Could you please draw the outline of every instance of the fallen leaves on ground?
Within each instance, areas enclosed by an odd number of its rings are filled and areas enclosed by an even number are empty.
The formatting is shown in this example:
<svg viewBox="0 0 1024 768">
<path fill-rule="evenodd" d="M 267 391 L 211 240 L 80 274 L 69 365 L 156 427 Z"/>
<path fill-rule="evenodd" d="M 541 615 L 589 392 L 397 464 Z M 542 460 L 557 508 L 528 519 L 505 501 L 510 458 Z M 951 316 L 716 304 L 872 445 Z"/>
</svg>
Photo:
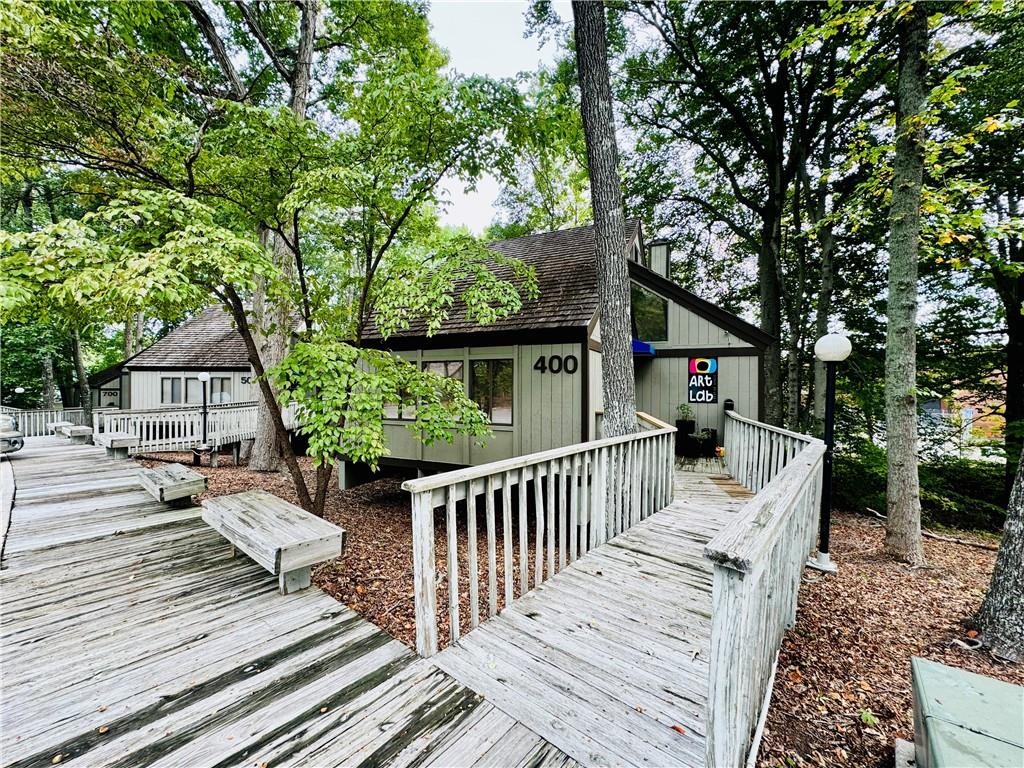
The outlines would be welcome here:
<svg viewBox="0 0 1024 768">
<path fill-rule="evenodd" d="M 984 651 L 969 651 L 953 642 L 972 636 L 963 622 L 977 610 L 988 584 L 995 559 L 995 552 L 943 541 L 924 539 L 927 567 L 913 568 L 889 560 L 882 555 L 884 529 L 874 520 L 842 513 L 833 519 L 831 555 L 838 565 L 838 575 L 826 576 L 807 570 L 800 594 L 797 621 L 784 640 L 758 765 L 762 768 L 785 766 L 854 766 L 861 768 L 892 766 L 895 739 L 913 739 L 912 695 L 910 671 L 910 656 L 917 656 L 1024 685 L 1024 665 L 1007 665 Z"/>
</svg>

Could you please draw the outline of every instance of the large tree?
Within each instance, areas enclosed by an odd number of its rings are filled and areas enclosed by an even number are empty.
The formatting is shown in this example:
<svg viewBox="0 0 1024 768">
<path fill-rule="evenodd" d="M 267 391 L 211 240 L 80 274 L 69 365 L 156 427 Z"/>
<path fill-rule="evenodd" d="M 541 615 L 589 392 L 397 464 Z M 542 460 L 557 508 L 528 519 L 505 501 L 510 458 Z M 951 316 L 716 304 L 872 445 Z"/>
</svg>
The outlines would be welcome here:
<svg viewBox="0 0 1024 768">
<path fill-rule="evenodd" d="M 981 640 L 997 653 L 1016 661 L 1024 660 L 1024 459 L 1017 462 L 1017 473 L 1007 509 L 1007 516 L 993 574 L 988 592 L 974 620 L 981 632 Z"/>
<path fill-rule="evenodd" d="M 575 27 L 576 53 L 595 231 L 602 346 L 603 432 L 606 436 L 619 436 L 637 430 L 636 406 L 631 327 L 629 278 L 626 260 L 625 221 L 619 173 L 619 163 L 608 61 L 605 12 L 604 3 L 574 1 L 572 5 Z"/>
<path fill-rule="evenodd" d="M 926 129 L 923 117 L 926 110 L 929 36 L 927 6 L 919 1 L 896 21 L 899 40 L 898 53 L 898 76 L 895 96 L 896 108 L 896 130 L 890 215 L 889 274 L 887 305 L 888 330 L 886 345 L 885 374 L 888 515 L 885 548 L 891 556 L 915 564 L 922 563 L 920 487 L 918 474 L 917 349 L 918 264 L 921 233 L 921 207 L 924 172 Z"/>
<path fill-rule="evenodd" d="M 6 28 L 7 90 L 18 110 L 18 129 L 3 151 L 44 163 L 76 163 L 100 208 L 85 221 L 58 222 L 29 237 L 6 238 L 9 317 L 79 295 L 92 314 L 123 322 L 142 309 L 155 318 L 194 309 L 213 297 L 230 311 L 244 342 L 301 504 L 322 511 L 332 465 L 342 457 L 374 464 L 385 453 L 380 402 L 419 399 L 423 416 L 413 427 L 425 441 L 487 431 L 481 417 L 443 383 L 366 348 L 368 335 L 382 337 L 417 320 L 436 330 L 460 286 L 473 316 L 484 323 L 515 310 L 532 289 L 532 276 L 515 264 L 503 264 L 504 276 L 492 272 L 493 255 L 470 238 L 440 238 L 435 213 L 441 201 L 441 181 L 450 176 L 471 180 L 487 168 L 508 162 L 501 129 L 505 103 L 516 103 L 514 88 L 487 80 L 445 76 L 443 54 L 430 42 L 421 8 L 410 4 L 335 4 L 316 26 L 323 30 L 319 99 L 332 134 L 268 94 L 285 87 L 267 74 L 273 67 L 292 72 L 297 63 L 260 64 L 261 40 L 245 58 L 233 55 L 199 2 L 183 6 L 120 4 L 57 17 L 44 6 L 26 5 L 33 22 Z M 289 443 L 273 384 L 298 404 L 318 466 L 314 489 L 308 487 Z M 280 54 L 293 57 L 288 29 L 304 28 L 294 6 L 262 6 L 264 36 L 281 35 Z M 259 347 L 261 335 L 298 333 L 293 352 L 275 364 Z M 206 51 L 195 63 L 166 43 L 139 8 L 147 9 L 182 45 Z M 254 315 L 252 301 L 261 297 L 285 322 Z M 243 6 L 224 5 L 228 20 Z M 324 398 L 326 383 L 342 388 Z M 246 61 L 248 70 L 234 71 L 236 61 Z M 69 253 L 68 232 L 79 251 Z M 146 221 L 136 232 L 127 222 Z M 280 29 L 269 22 L 282 13 Z"/>
</svg>

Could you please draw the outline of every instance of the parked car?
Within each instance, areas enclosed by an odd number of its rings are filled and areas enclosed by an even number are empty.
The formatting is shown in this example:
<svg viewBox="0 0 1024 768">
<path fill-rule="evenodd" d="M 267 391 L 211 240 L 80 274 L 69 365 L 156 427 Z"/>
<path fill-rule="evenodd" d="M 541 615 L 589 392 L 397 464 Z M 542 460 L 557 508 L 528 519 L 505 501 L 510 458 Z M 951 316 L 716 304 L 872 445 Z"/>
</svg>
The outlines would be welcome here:
<svg viewBox="0 0 1024 768">
<path fill-rule="evenodd" d="M 24 434 L 18 430 L 18 423 L 15 416 L 7 414 L 0 414 L 0 453 L 8 453 L 20 450 L 24 445 Z"/>
</svg>

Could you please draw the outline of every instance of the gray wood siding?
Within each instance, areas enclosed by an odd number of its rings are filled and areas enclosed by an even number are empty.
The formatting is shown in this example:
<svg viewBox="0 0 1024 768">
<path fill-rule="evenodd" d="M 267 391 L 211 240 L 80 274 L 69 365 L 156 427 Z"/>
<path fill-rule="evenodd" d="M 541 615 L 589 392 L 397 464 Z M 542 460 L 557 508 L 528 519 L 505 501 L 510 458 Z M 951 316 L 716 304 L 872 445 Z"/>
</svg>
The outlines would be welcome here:
<svg viewBox="0 0 1024 768">
<path fill-rule="evenodd" d="M 668 323 L 669 339 L 665 342 L 655 342 L 654 346 L 659 349 L 664 348 L 704 346 L 726 347 L 741 347 L 752 348 L 751 344 L 673 301 L 669 299 L 668 312 Z"/>
<path fill-rule="evenodd" d="M 200 371 L 184 371 L 180 370 L 134 370 L 130 372 L 131 381 L 129 390 L 130 395 L 122 406 L 127 409 L 154 409 L 171 406 L 161 403 L 161 378 L 167 377 L 190 378 L 196 377 Z M 246 402 L 256 400 L 258 396 L 257 385 L 251 382 L 251 371 L 219 371 L 215 369 L 209 369 L 210 376 L 230 376 L 232 380 L 232 402 Z M 201 405 L 201 400 L 197 402 L 183 402 L 179 405 Z M 243 378 L 249 379 L 249 383 L 242 383 Z M 185 386 L 183 381 L 182 390 L 184 399 Z"/>
<path fill-rule="evenodd" d="M 514 360 L 513 422 L 511 426 L 494 425 L 493 435 L 483 446 L 464 437 L 456 437 L 452 444 L 442 443 L 424 447 L 408 428 L 408 422 L 385 420 L 385 431 L 391 458 L 429 462 L 474 465 L 570 444 L 582 441 L 582 386 L 584 361 L 579 343 L 453 348 L 404 352 L 401 356 L 421 366 L 426 361 L 461 360 L 465 363 L 464 386 L 468 394 L 470 381 L 470 365 L 474 360 L 509 359 Z M 558 356 L 564 359 L 571 355 L 577 359 L 576 373 L 542 373 L 534 369 L 537 359 Z"/>
<path fill-rule="evenodd" d="M 718 428 L 720 441 L 724 433 L 724 411 L 722 405 L 726 399 L 734 399 L 736 412 L 756 419 L 758 412 L 760 367 L 758 356 L 719 356 L 718 404 L 688 404 L 693 409 L 698 428 Z M 656 358 L 637 362 L 636 367 L 638 409 L 673 424 L 677 418 L 677 407 L 687 401 L 688 357 Z"/>
</svg>

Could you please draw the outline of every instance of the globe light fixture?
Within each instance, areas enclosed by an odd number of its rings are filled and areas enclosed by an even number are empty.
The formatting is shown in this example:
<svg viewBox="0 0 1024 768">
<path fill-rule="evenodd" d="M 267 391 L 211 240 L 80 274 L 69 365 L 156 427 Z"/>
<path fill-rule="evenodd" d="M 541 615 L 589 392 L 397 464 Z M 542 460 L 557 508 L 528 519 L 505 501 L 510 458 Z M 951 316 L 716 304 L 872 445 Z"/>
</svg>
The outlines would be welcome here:
<svg viewBox="0 0 1024 768">
<path fill-rule="evenodd" d="M 841 334 L 834 333 L 823 336 L 815 343 L 814 350 L 815 356 L 820 360 L 827 363 L 832 363 L 841 362 L 848 358 L 852 350 L 852 345 L 849 338 Z"/>
<path fill-rule="evenodd" d="M 15 387 L 14 392 L 17 394 L 22 394 L 26 391 L 24 387 Z"/>
<path fill-rule="evenodd" d="M 826 449 L 823 461 L 823 470 L 818 551 L 816 557 L 808 562 L 809 566 L 822 571 L 833 573 L 837 570 L 829 555 L 830 526 L 832 506 L 832 488 L 836 386 L 836 368 L 838 363 L 847 359 L 852 352 L 852 345 L 849 339 L 841 334 L 832 333 L 822 337 L 815 343 L 814 352 L 816 357 L 826 364 L 826 375 L 824 440 Z"/>
</svg>

